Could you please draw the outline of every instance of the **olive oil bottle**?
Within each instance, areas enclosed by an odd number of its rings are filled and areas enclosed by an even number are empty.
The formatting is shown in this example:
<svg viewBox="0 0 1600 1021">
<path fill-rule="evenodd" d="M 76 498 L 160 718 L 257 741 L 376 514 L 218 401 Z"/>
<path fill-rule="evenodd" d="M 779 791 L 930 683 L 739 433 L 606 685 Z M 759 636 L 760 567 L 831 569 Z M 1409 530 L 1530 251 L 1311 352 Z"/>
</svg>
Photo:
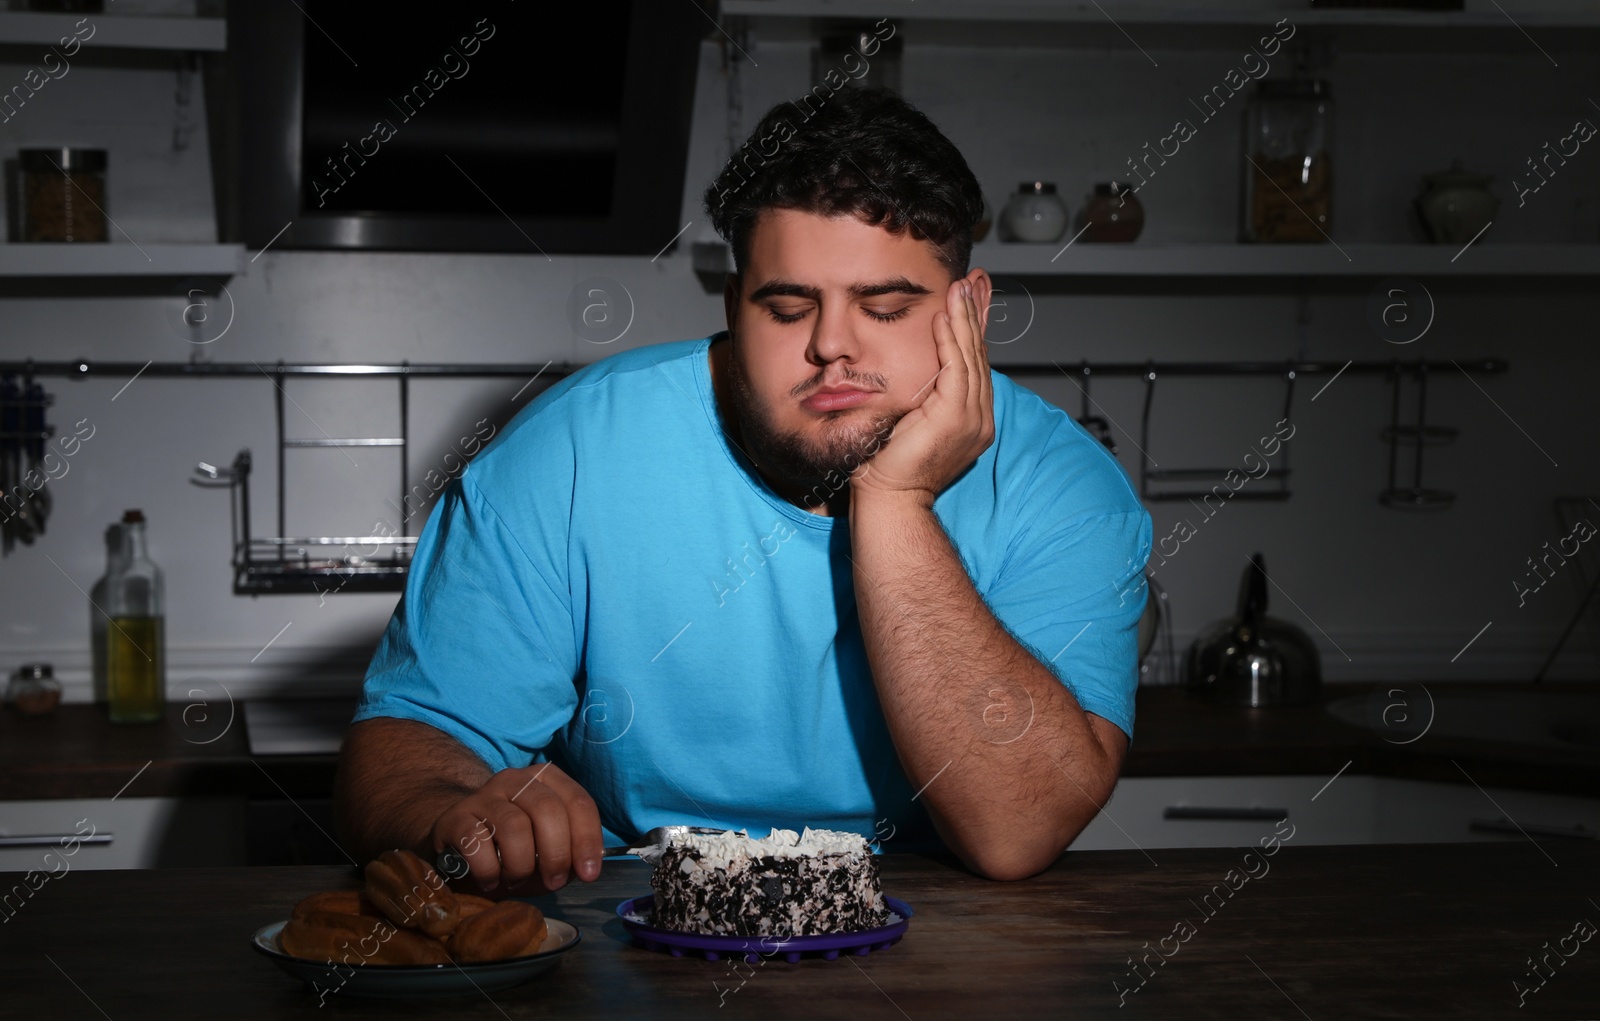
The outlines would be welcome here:
<svg viewBox="0 0 1600 1021">
<path fill-rule="evenodd" d="M 150 559 L 146 544 L 144 515 L 136 509 L 126 511 L 123 518 L 123 555 L 115 570 L 107 579 L 106 632 L 107 692 L 111 721 L 119 723 L 153 722 L 165 717 L 164 586 L 160 569 Z"/>
<path fill-rule="evenodd" d="M 110 619 L 105 609 L 108 604 L 108 581 L 121 570 L 120 565 L 124 556 L 124 527 L 120 521 L 108 526 L 105 533 L 107 570 L 90 590 L 88 611 L 91 637 L 93 689 L 94 702 L 105 705 L 109 700 L 107 632 L 110 628 Z"/>
</svg>

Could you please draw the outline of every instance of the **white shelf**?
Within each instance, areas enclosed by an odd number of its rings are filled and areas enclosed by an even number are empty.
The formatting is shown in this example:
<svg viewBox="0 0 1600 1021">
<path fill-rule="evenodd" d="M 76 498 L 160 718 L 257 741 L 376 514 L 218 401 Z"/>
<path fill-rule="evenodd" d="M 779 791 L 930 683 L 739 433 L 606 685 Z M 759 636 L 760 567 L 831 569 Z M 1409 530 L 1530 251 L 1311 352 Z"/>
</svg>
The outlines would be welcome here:
<svg viewBox="0 0 1600 1021">
<path fill-rule="evenodd" d="M 102 48 L 220 52 L 226 48 L 226 20 L 221 18 L 209 18 L 0 11 L 0 44 L 56 46 L 63 37 L 72 38 L 78 23 L 86 18 L 94 32 L 83 44 L 84 51 Z"/>
<path fill-rule="evenodd" d="M 896 0 L 722 0 L 723 15 L 757 18 L 816 18 L 857 22 L 888 18 L 892 21 L 948 21 L 1105 24 L 1113 17 L 1117 24 L 1238 26 L 1255 29 L 1285 17 L 1293 25 L 1446 28 L 1494 28 L 1516 31 L 1506 15 L 1492 5 L 1469 2 L 1470 10 L 1446 11 L 1379 9 L 1312 9 L 1268 3 L 1235 3 L 1230 9 L 1178 6 L 1113 4 L 1110 15 L 1092 3 L 1067 0 L 919 0 L 914 8 Z M 1577 5 L 1549 5 L 1541 10 L 1528 10 L 1520 3 L 1514 17 L 1517 25 L 1551 28 L 1574 27 L 1600 27 L 1600 12 Z"/>
<path fill-rule="evenodd" d="M 1431 245 L 1317 244 L 1246 245 L 1242 244 L 1101 244 L 1078 242 L 1062 251 L 1063 242 L 1048 244 L 995 243 L 991 241 L 973 246 L 971 265 L 1009 276 L 1284 277 L 1309 276 L 1551 276 L 1600 275 L 1600 244 L 1504 245 L 1480 244 L 1462 251 L 1460 246 Z"/>
<path fill-rule="evenodd" d="M 129 243 L 13 243 L 0 245 L 0 277 L 126 277 L 149 276 L 230 276 L 242 271 L 245 249 L 242 244 L 148 243 L 136 246 Z"/>
<path fill-rule="evenodd" d="M 1119 244 L 1078 242 L 1064 248 L 1064 241 L 1049 244 L 1005 243 L 989 240 L 973 245 L 970 264 L 998 275 L 1017 277 L 1208 277 L 1261 278 L 1351 276 L 1600 276 L 1600 244 L 1562 244 L 1476 245 L 1463 251 L 1457 246 L 1361 244 L 1293 244 L 1265 245 L 1227 244 Z M 725 244 L 699 242 L 691 249 L 694 269 L 720 283 L 720 275 L 731 270 L 731 258 Z"/>
<path fill-rule="evenodd" d="M 1142 60 L 1138 50 L 1238 49 L 1272 30 L 1282 18 L 1297 31 L 1336 36 L 1342 50 L 1384 52 L 1490 52 L 1543 59 L 1528 38 L 1554 52 L 1588 52 L 1600 27 L 1600 11 L 1593 3 L 1546 4 L 1532 11 L 1516 4 L 1512 21 L 1489 1 L 1468 0 L 1469 10 L 1309 9 L 1276 2 L 1236 3 L 1230 6 L 1094 4 L 1077 0 L 918 0 L 913 5 L 894 0 L 723 0 L 722 11 L 726 17 L 746 19 L 759 39 L 780 43 L 815 39 L 819 26 L 832 23 L 871 24 L 884 17 L 904 33 L 907 46 L 1115 48 Z"/>
</svg>

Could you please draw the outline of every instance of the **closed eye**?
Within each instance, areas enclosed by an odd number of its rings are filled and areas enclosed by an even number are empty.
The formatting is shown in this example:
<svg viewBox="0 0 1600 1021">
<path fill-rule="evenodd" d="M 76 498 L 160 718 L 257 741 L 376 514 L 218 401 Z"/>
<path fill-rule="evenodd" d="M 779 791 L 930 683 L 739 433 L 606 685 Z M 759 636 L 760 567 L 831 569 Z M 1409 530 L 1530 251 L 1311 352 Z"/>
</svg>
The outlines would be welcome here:
<svg viewBox="0 0 1600 1021">
<path fill-rule="evenodd" d="M 786 324 L 797 322 L 805 316 L 808 310 L 803 309 L 800 311 L 788 314 L 780 312 L 777 308 L 769 306 L 767 310 L 770 318 L 779 323 Z"/>
<path fill-rule="evenodd" d="M 863 313 L 872 320 L 882 322 L 888 322 L 900 319 L 909 314 L 909 307 L 903 308 L 889 312 L 881 312 L 868 308 L 862 307 Z M 807 315 L 810 309 L 805 309 L 792 313 L 781 313 L 777 308 L 769 306 L 767 310 L 770 318 L 774 321 L 783 324 L 789 324 L 797 322 Z"/>
</svg>

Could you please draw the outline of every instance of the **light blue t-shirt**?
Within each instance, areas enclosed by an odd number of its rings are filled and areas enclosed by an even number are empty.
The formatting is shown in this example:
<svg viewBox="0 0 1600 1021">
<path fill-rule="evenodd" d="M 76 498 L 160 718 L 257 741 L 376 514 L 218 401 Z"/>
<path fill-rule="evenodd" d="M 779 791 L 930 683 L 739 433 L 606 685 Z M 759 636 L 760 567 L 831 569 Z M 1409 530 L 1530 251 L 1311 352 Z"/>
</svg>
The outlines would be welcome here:
<svg viewBox="0 0 1600 1021">
<path fill-rule="evenodd" d="M 370 664 L 356 720 L 382 716 L 422 720 L 454 736 L 495 770 L 552 760 L 584 786 L 599 806 L 608 845 L 633 840 L 652 826 L 675 823 L 750 829 L 819 827 L 858 832 L 895 851 L 941 846 L 895 754 L 865 656 L 853 589 L 847 518 L 815 515 L 778 497 L 721 430 L 707 361 L 711 337 L 629 350 L 585 367 L 542 392 L 445 488 L 417 542 L 411 576 Z M 993 371 L 994 443 L 936 499 L 933 509 L 991 613 L 1068 686 L 1082 706 L 1132 735 L 1137 623 L 1147 594 L 1142 571 L 1151 541 L 1151 521 L 1114 458 L 1066 413 Z M 973 741 L 1020 733 L 1004 693 L 985 698 L 991 678 L 973 677 L 968 691 L 950 693 L 973 704 Z"/>
</svg>

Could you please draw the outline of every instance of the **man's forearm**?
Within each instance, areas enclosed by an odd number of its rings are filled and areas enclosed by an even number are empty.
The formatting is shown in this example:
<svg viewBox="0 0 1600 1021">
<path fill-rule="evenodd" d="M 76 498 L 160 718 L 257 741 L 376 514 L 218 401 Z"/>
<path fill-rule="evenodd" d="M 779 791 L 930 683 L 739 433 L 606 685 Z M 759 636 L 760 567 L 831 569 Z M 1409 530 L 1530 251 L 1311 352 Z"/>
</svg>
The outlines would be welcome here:
<svg viewBox="0 0 1600 1021">
<path fill-rule="evenodd" d="M 431 838 L 434 823 L 443 812 L 484 785 L 492 775 L 488 766 L 465 746 L 440 730 L 419 722 L 392 718 L 374 718 L 351 725 L 341 751 L 336 775 L 334 802 L 336 828 L 345 850 L 359 862 L 369 861 L 387 848 L 408 848 L 432 860 Z"/>
<path fill-rule="evenodd" d="M 1114 782 L 1121 758 L 1104 748 L 1088 716 L 1061 682 L 1007 633 L 982 601 L 932 510 L 922 505 L 883 497 L 863 500 L 852 494 L 850 525 L 856 599 L 866 652 L 892 738 L 901 761 L 946 842 L 971 868 L 995 878 L 1020 878 L 1047 866 L 1097 812 Z"/>
</svg>

